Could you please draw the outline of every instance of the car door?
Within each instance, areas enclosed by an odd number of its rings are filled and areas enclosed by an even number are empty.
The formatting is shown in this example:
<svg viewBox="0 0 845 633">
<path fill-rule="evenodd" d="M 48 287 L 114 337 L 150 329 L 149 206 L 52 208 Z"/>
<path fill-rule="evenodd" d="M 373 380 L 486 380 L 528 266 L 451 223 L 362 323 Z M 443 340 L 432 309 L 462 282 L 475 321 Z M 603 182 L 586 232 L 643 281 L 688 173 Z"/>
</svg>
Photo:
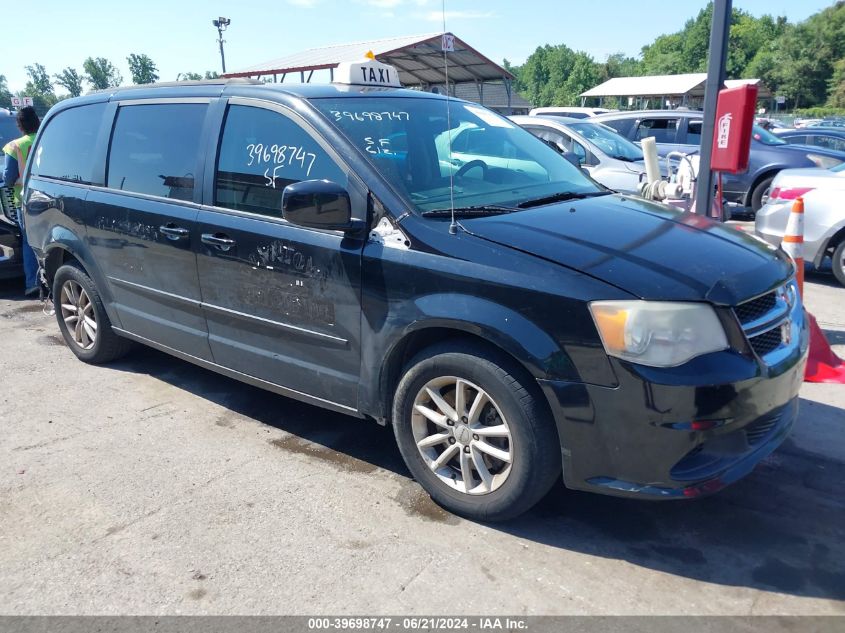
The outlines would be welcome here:
<svg viewBox="0 0 845 633">
<path fill-rule="evenodd" d="M 361 262 L 363 239 L 349 237 L 340 232 L 306 228 L 288 223 L 282 216 L 282 196 L 285 186 L 303 180 L 326 179 L 348 187 L 355 217 L 366 218 L 366 190 L 341 162 L 334 150 L 297 115 L 283 107 L 232 98 L 225 115 L 216 164 L 207 166 L 205 205 L 199 215 L 198 271 L 214 361 L 227 368 L 347 408 L 356 407 L 360 366 Z M 213 156 L 216 144 L 208 149 Z"/>
<path fill-rule="evenodd" d="M 211 361 L 205 317 L 200 307 L 201 296 L 193 242 L 199 239 L 196 222 L 201 188 L 194 175 L 202 173 L 202 131 L 208 108 L 208 99 L 183 101 L 129 101 L 118 104 L 108 155 L 105 187 L 92 187 L 87 200 L 90 216 L 87 230 L 90 249 L 106 278 L 122 329 L 178 352 Z"/>
</svg>

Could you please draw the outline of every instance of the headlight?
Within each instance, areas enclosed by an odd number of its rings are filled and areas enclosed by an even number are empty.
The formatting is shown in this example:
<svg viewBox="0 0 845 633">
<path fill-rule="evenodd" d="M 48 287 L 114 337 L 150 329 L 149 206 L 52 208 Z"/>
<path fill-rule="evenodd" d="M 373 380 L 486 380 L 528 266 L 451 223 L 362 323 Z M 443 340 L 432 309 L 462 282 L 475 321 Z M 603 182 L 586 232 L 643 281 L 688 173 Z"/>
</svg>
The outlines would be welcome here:
<svg viewBox="0 0 845 633">
<path fill-rule="evenodd" d="M 640 364 L 659 367 L 670 367 L 680 365 L 698 356 L 728 348 L 728 341 L 724 330 L 713 308 L 707 304 L 689 303 L 633 301 L 599 301 L 590 303 L 590 309 L 606 351 L 609 355 Z"/>
<path fill-rule="evenodd" d="M 820 168 L 828 169 L 836 166 L 844 162 L 837 158 L 812 153 L 808 153 L 806 157 Z"/>
</svg>

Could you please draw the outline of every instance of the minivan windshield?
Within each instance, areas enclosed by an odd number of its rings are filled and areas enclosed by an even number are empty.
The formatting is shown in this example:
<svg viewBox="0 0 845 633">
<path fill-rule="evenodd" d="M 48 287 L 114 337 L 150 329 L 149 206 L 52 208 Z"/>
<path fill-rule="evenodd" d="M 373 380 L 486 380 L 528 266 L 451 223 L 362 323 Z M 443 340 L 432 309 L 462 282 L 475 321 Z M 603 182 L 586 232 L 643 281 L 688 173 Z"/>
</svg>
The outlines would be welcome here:
<svg viewBox="0 0 845 633">
<path fill-rule="evenodd" d="M 612 158 L 624 161 L 630 162 L 643 160 L 643 154 L 641 149 L 605 125 L 587 122 L 568 123 L 571 129 L 590 141 L 606 154 Z"/>
<path fill-rule="evenodd" d="M 310 101 L 360 150 L 389 183 L 419 211 L 431 213 L 450 209 L 453 200 L 455 209 L 504 212 L 517 210 L 517 206 L 534 206 L 565 197 L 579 197 L 602 194 L 605 190 L 542 141 L 499 115 L 478 105 L 455 100 L 432 98 L 367 96 L 352 98 L 319 98 Z M 450 181 L 455 185 L 450 193 Z"/>
</svg>

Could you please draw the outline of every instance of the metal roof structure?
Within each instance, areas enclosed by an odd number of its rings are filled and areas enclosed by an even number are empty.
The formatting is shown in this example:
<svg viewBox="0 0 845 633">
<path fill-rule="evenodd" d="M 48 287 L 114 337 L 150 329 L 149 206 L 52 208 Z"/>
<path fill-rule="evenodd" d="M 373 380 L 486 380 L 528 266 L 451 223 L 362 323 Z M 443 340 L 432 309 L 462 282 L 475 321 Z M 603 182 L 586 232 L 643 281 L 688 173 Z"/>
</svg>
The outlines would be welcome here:
<svg viewBox="0 0 845 633">
<path fill-rule="evenodd" d="M 367 51 L 372 51 L 378 61 L 397 67 L 403 85 L 424 87 L 446 83 L 441 42 L 443 33 L 432 33 L 337 45 L 311 49 L 228 73 L 224 77 L 238 77 L 283 76 L 293 73 L 300 73 L 302 82 L 306 82 L 316 70 L 332 70 L 341 62 L 363 59 Z M 458 37 L 454 37 L 454 51 L 448 53 L 448 72 L 450 84 L 469 82 L 504 81 L 509 84 L 514 78 L 511 73 L 474 49 Z M 310 73 L 306 80 L 305 73 Z"/>
<path fill-rule="evenodd" d="M 707 77 L 707 73 L 691 73 L 687 74 L 643 76 L 635 77 L 619 77 L 613 78 L 591 89 L 580 94 L 581 98 L 598 97 L 670 97 L 703 98 L 705 85 Z M 757 79 L 726 80 L 726 87 L 734 87 L 746 84 L 752 84 L 757 85 L 759 98 L 766 98 L 771 96 L 770 91 Z"/>
</svg>

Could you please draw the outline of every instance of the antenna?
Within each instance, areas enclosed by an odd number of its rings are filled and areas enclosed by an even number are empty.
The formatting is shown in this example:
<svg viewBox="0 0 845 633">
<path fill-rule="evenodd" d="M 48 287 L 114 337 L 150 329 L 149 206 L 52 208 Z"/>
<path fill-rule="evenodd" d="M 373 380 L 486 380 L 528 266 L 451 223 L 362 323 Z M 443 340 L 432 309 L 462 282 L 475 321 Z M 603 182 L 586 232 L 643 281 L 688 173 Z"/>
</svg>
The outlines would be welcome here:
<svg viewBox="0 0 845 633">
<path fill-rule="evenodd" d="M 450 108 L 450 92 L 447 53 L 445 42 L 446 28 L 446 21 L 445 0 L 442 0 L 442 20 L 443 34 L 441 37 L 441 48 L 443 49 L 444 67 L 446 82 L 446 105 L 448 149 L 448 156 L 450 187 L 450 199 L 451 221 L 449 228 L 449 233 L 453 235 L 457 234 L 457 225 L 455 217 L 454 194 L 454 173 L 452 169 L 452 144 Z"/>
</svg>

